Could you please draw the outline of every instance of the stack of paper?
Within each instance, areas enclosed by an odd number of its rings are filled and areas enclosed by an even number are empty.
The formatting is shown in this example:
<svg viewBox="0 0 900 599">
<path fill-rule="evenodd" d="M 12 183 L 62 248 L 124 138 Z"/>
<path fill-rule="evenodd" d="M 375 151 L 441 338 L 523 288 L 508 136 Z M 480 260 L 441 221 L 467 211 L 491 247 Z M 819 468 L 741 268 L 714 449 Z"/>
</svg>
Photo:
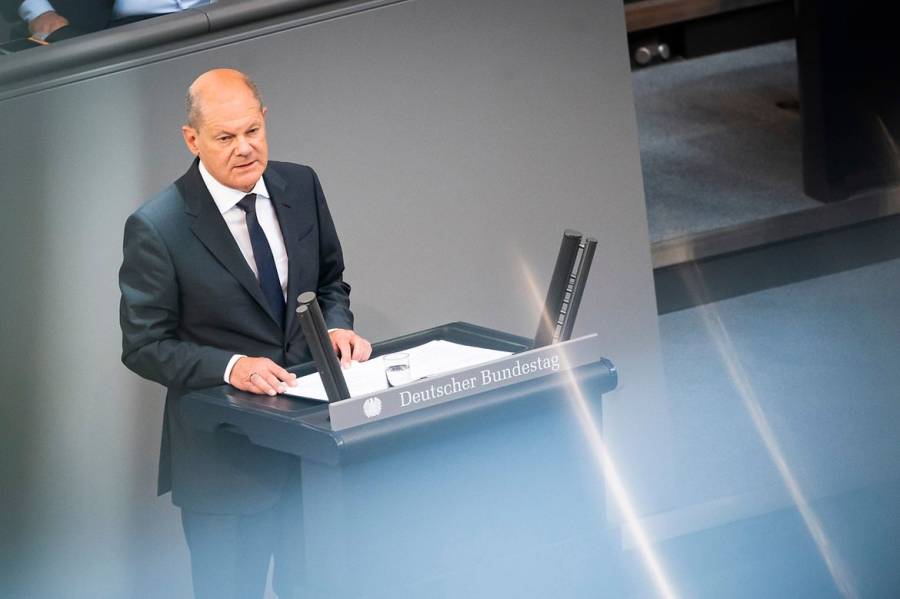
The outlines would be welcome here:
<svg viewBox="0 0 900 599">
<path fill-rule="evenodd" d="M 501 351 L 463 345 L 441 340 L 427 342 L 423 345 L 403 350 L 408 354 L 412 381 L 469 367 L 511 355 L 512 352 Z M 351 397 L 366 395 L 382 391 L 388 387 L 382 358 L 378 357 L 365 362 L 352 362 L 350 367 L 343 372 Z M 327 397 L 318 372 L 298 379 L 296 386 L 288 387 L 286 394 L 326 401 Z"/>
</svg>

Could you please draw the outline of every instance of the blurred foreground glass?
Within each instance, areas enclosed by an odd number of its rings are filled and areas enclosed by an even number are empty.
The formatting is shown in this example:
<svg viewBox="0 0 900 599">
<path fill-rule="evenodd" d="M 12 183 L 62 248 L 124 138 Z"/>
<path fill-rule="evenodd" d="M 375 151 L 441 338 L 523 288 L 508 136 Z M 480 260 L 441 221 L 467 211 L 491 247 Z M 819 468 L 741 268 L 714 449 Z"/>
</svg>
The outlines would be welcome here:
<svg viewBox="0 0 900 599">
<path fill-rule="evenodd" d="M 384 364 L 386 380 L 389 387 L 394 387 L 406 384 L 411 380 L 409 357 L 409 353 L 397 353 L 385 355 L 382 359 Z"/>
</svg>

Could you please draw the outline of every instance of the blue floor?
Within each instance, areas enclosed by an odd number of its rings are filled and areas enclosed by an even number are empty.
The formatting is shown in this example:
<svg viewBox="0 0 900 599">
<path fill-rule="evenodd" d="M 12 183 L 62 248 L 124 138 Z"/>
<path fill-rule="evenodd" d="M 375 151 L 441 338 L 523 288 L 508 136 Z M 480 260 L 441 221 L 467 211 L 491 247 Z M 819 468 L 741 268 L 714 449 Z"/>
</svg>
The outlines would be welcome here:
<svg viewBox="0 0 900 599">
<path fill-rule="evenodd" d="M 900 425 L 900 259 L 876 264 L 663 315 L 659 321 L 675 445 L 676 481 L 674 510 L 644 519 L 680 597 L 900 597 Z"/>
</svg>

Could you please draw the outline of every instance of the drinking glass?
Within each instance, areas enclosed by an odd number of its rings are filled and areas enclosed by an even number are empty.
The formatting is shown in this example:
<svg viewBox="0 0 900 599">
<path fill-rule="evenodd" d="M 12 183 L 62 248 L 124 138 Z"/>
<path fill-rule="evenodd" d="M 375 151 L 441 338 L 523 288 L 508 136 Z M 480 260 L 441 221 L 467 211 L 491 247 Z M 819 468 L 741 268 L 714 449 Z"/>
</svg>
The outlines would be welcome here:
<svg viewBox="0 0 900 599">
<path fill-rule="evenodd" d="M 383 356 L 383 360 L 388 387 L 396 387 L 410 382 L 411 378 L 409 359 L 409 353 L 396 353 Z"/>
</svg>

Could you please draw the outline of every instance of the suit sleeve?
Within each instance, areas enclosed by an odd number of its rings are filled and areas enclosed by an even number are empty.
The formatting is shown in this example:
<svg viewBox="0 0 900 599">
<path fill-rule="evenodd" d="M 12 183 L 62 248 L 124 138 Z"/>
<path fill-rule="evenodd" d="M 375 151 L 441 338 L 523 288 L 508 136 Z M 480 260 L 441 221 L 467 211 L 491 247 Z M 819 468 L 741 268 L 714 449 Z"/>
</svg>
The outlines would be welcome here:
<svg viewBox="0 0 900 599">
<path fill-rule="evenodd" d="M 319 253 L 320 259 L 317 297 L 328 328 L 353 329 L 353 316 L 350 310 L 350 285 L 343 281 L 344 264 L 341 246 L 317 175 L 313 171 L 313 177 L 319 232 Z"/>
<path fill-rule="evenodd" d="M 128 218 L 125 227 L 122 266 L 118 277 L 121 292 L 120 321 L 123 337 L 122 361 L 130 369 L 141 376 L 167 386 L 185 389 L 199 388 L 222 384 L 223 373 L 233 353 L 228 351 L 179 339 L 180 308 L 177 275 L 166 245 L 152 223 L 145 217 L 137 213 Z"/>
<path fill-rule="evenodd" d="M 20 18 L 24 21 L 29 22 L 46 12 L 55 10 L 48 0 L 25 0 L 19 5 L 18 12 Z"/>
</svg>

